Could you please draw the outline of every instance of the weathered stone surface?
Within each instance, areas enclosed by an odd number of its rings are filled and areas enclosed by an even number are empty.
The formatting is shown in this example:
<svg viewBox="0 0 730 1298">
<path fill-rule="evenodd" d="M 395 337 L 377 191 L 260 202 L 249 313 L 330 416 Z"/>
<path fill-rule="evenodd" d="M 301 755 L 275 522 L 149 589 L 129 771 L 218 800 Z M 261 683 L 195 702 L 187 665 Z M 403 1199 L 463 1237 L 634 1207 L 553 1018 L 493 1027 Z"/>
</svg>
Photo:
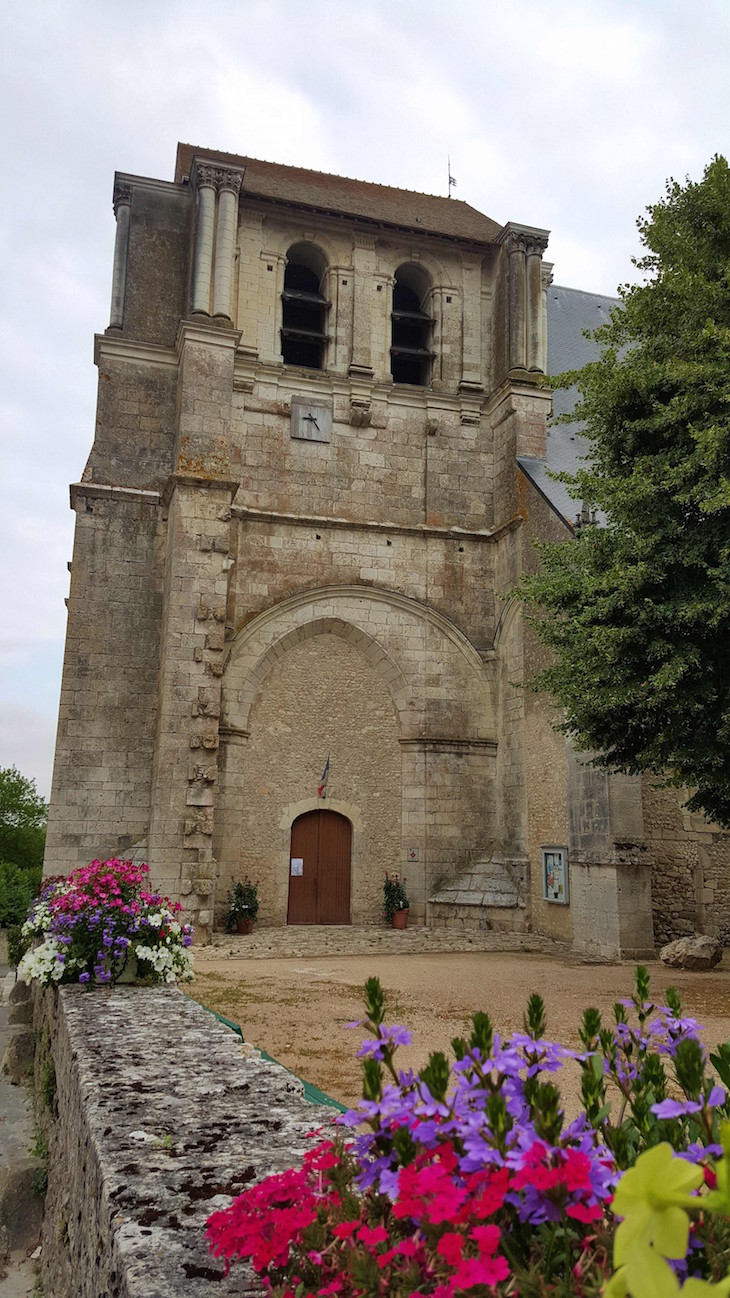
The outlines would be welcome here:
<svg viewBox="0 0 730 1298">
<path fill-rule="evenodd" d="M 29 984 L 21 980 L 16 980 L 13 984 L 12 988 L 8 996 L 8 1004 L 14 1004 L 32 1001 L 32 990 Z"/>
<path fill-rule="evenodd" d="M 0 1167 L 0 1225 L 5 1249 L 9 1252 L 24 1250 L 36 1245 L 40 1235 L 43 1213 L 42 1178 L 45 1166 L 41 1159 L 29 1155 Z"/>
<path fill-rule="evenodd" d="M 33 1018 L 33 1001 L 29 998 L 24 1000 L 17 1000 L 10 1004 L 8 1015 L 8 1021 L 9 1025 L 27 1025 L 32 1024 Z"/>
<path fill-rule="evenodd" d="M 32 1027 L 26 1026 L 19 1026 L 9 1031 L 8 1038 L 8 1043 L 2 1060 L 1 1071 L 13 1084 L 21 1085 L 27 1080 L 32 1069 L 35 1047 L 35 1035 Z"/>
<path fill-rule="evenodd" d="M 660 961 L 670 967 L 698 971 L 710 970 L 720 963 L 723 953 L 723 944 L 713 937 L 702 935 L 696 935 L 691 937 L 682 937 L 664 946 L 660 952 Z"/>
<path fill-rule="evenodd" d="M 50 1164 L 42 1260 L 45 1292 L 63 1298 L 210 1298 L 213 1281 L 217 1298 L 245 1295 L 255 1289 L 253 1274 L 240 1264 L 225 1278 L 223 1264 L 209 1255 L 204 1230 L 206 1217 L 254 1181 L 296 1164 L 307 1146 L 306 1133 L 333 1114 L 304 1102 L 302 1084 L 284 1069 L 242 1049 L 239 1038 L 175 988 L 119 988 L 90 992 L 74 986 L 38 995 L 36 1029 L 50 1035 L 57 1082 L 58 1121 L 47 1122 Z"/>
</svg>

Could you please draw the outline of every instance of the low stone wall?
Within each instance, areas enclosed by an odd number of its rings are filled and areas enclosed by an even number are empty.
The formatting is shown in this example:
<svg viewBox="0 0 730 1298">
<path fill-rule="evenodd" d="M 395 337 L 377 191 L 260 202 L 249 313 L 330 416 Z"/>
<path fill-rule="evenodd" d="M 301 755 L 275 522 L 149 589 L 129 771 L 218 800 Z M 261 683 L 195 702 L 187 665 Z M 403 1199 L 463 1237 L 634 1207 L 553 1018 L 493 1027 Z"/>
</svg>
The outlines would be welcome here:
<svg viewBox="0 0 730 1298">
<path fill-rule="evenodd" d="M 49 1147 L 49 1174 L 42 1248 L 44 1291 L 56 1298 L 222 1298 L 259 1291 L 254 1274 L 240 1263 L 227 1278 L 222 1263 L 209 1255 L 204 1230 L 206 1217 L 254 1181 L 296 1164 L 307 1146 L 306 1133 L 332 1118 L 332 1111 L 305 1102 L 301 1083 L 280 1066 L 262 1060 L 211 1015 L 174 988 L 118 988 L 92 991 L 71 986 L 37 993 L 34 1024 L 38 1042 L 35 1075 L 46 1099 L 36 1107 Z"/>
</svg>

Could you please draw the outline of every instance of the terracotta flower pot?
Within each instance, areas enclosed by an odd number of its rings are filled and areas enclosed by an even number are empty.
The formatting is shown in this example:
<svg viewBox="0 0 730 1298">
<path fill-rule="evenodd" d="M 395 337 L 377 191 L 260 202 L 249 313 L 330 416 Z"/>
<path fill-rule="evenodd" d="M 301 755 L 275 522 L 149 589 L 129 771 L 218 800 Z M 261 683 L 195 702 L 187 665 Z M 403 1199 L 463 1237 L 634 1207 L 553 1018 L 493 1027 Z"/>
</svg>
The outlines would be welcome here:
<svg viewBox="0 0 730 1298">
<path fill-rule="evenodd" d="M 238 918 L 236 921 L 236 930 L 237 934 L 247 935 L 252 933 L 254 926 L 254 920 L 249 918 Z"/>
<path fill-rule="evenodd" d="M 392 927 L 396 929 L 406 929 L 408 921 L 409 910 L 406 908 L 394 912 L 392 919 Z"/>
</svg>

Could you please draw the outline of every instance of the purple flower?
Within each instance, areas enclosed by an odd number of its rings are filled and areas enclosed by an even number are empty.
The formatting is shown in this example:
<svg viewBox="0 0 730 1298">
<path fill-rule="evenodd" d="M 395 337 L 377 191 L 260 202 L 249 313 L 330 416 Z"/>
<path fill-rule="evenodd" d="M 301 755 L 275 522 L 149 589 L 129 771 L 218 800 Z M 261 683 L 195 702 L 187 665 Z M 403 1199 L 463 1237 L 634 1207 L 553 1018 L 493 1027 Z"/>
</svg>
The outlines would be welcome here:
<svg viewBox="0 0 730 1298">
<path fill-rule="evenodd" d="M 709 1107 L 714 1107 L 724 1105 L 726 1098 L 726 1092 L 722 1087 L 716 1086 L 713 1087 L 708 1096 L 706 1102 Z"/>
<path fill-rule="evenodd" d="M 667 1099 L 651 1106 L 651 1112 L 661 1119 L 671 1119 L 693 1114 L 700 1111 L 702 1107 L 701 1102 L 691 1101 L 679 1101 L 671 1099 Z"/>
<path fill-rule="evenodd" d="M 79 975 L 79 983 L 84 984 L 90 982 L 90 975 L 88 972 L 84 972 Z"/>
<path fill-rule="evenodd" d="M 703 1164 L 709 1155 L 716 1158 L 722 1157 L 723 1149 L 721 1145 L 716 1143 L 711 1143 L 706 1146 L 701 1145 L 699 1142 L 693 1142 L 683 1151 L 677 1151 L 678 1156 L 694 1164 Z"/>
<path fill-rule="evenodd" d="M 385 1049 L 410 1045 L 412 1040 L 410 1032 L 403 1027 L 395 1025 L 391 1026 L 381 1026 L 378 1037 L 374 1039 L 367 1039 L 363 1041 L 360 1049 L 356 1056 L 360 1058 L 369 1056 L 378 1060 L 383 1060 Z"/>
</svg>

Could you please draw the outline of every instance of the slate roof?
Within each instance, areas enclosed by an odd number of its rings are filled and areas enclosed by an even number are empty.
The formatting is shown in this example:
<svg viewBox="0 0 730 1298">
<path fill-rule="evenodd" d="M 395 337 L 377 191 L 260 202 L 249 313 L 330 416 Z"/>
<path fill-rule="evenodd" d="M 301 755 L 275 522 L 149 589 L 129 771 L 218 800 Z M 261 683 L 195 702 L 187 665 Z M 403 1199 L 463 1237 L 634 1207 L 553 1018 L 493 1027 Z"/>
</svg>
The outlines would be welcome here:
<svg viewBox="0 0 730 1298">
<path fill-rule="evenodd" d="M 583 330 L 593 330 L 608 321 L 612 308 L 619 304 L 620 299 L 559 286 L 550 286 L 547 291 L 548 373 L 552 375 L 579 368 L 600 354 L 599 345 L 583 336 Z M 552 424 L 548 428 L 546 461 L 520 456 L 518 462 L 523 470 L 556 511 L 572 525 L 580 504 L 569 495 L 565 485 L 550 478 L 547 471 L 575 473 L 587 454 L 590 442 L 582 433 L 580 424 Z M 553 400 L 553 412 L 556 416 L 573 408 L 576 397 L 575 388 L 555 393 Z"/>
<path fill-rule="evenodd" d="M 493 244 L 503 227 L 463 201 L 332 175 L 313 170 L 278 164 L 180 143 L 177 152 L 175 179 L 178 183 L 189 174 L 194 156 L 245 168 L 241 194 L 342 216 L 351 216 L 376 224 L 432 234 L 471 243 Z"/>
</svg>

